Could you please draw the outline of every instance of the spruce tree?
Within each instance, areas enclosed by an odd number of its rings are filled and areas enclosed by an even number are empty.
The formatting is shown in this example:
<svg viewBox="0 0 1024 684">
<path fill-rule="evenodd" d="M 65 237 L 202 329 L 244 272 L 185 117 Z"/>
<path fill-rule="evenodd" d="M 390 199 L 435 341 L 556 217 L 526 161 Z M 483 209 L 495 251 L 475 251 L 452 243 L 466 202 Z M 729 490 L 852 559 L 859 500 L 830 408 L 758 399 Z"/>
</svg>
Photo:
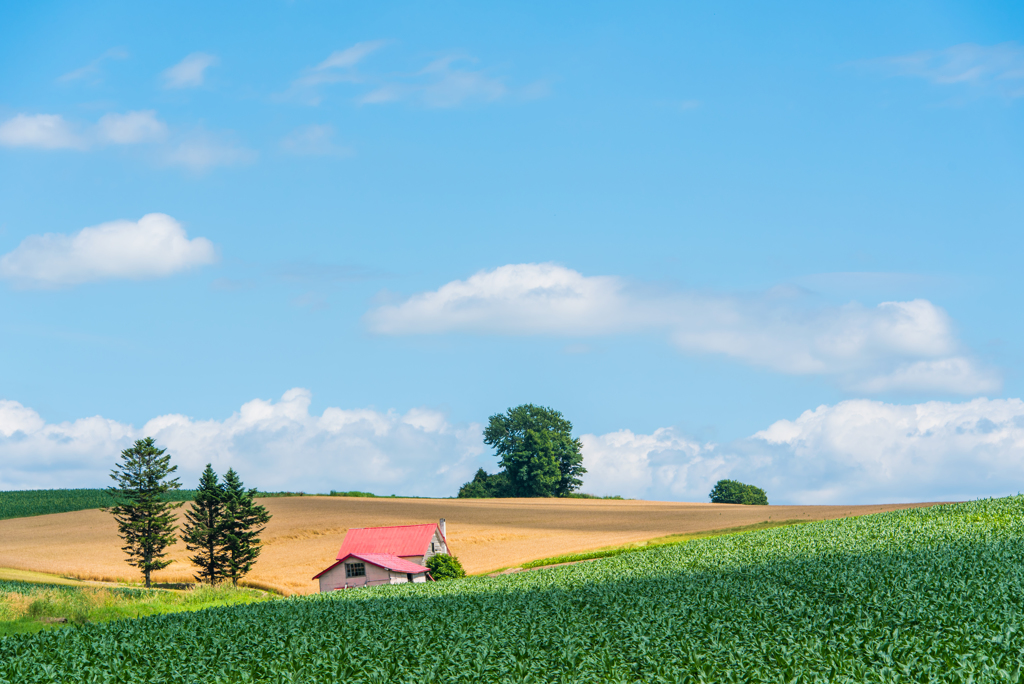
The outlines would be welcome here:
<svg viewBox="0 0 1024 684">
<path fill-rule="evenodd" d="M 238 580 L 250 571 L 260 554 L 261 546 L 259 535 L 265 528 L 271 517 L 266 508 L 253 500 L 257 489 L 246 490 L 240 479 L 233 469 L 229 469 L 224 479 L 223 487 L 225 550 L 226 559 L 224 576 L 232 579 L 233 584 L 237 586 Z"/>
<path fill-rule="evenodd" d="M 148 437 L 136 441 L 131 448 L 122 451 L 121 460 L 110 473 L 116 485 L 106 489 L 115 504 L 102 510 L 113 514 L 117 522 L 119 533 L 126 545 L 121 548 L 128 554 L 127 562 L 143 571 L 146 588 L 151 587 L 151 572 L 167 567 L 172 561 L 165 560 L 166 548 L 175 542 L 176 518 L 172 511 L 183 504 L 166 501 L 166 493 L 181 488 L 178 479 L 166 479 L 178 469 L 170 464 L 170 456 L 162 449 L 156 448 L 154 438 Z"/>
<path fill-rule="evenodd" d="M 224 578 L 227 560 L 225 548 L 225 523 L 224 488 L 209 463 L 201 476 L 192 508 L 185 512 L 185 522 L 182 532 L 182 538 L 188 550 L 196 553 L 189 558 L 200 569 L 194 576 L 197 581 L 214 585 Z"/>
</svg>

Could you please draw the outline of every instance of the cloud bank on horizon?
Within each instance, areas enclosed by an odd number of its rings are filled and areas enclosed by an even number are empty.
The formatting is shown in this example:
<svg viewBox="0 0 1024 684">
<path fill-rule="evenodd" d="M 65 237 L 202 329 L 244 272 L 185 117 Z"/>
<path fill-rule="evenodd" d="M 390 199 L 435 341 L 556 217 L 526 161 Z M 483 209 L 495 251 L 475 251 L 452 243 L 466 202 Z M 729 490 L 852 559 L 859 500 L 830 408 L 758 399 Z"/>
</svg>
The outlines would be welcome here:
<svg viewBox="0 0 1024 684">
<path fill-rule="evenodd" d="M 398 304 L 383 305 L 369 312 L 364 319 L 372 332 L 385 335 L 441 334 L 454 332 L 505 335 L 550 335 L 580 337 L 642 332 L 660 332 L 682 352 L 719 354 L 786 374 L 831 376 L 849 390 L 872 393 L 926 390 L 970 395 L 996 391 L 1002 386 L 999 376 L 973 359 L 956 338 L 950 318 L 944 310 L 925 300 L 882 302 L 873 308 L 854 303 L 832 308 L 807 308 L 796 291 L 781 289 L 749 297 L 690 291 L 645 291 L 615 276 L 589 276 L 553 263 L 507 265 L 448 283 L 436 290 L 417 294 Z"/>
<path fill-rule="evenodd" d="M 656 500 L 704 501 L 717 479 L 734 478 L 764 487 L 772 503 L 845 504 L 967 499 L 1016 493 L 1024 474 L 1024 401 L 976 399 L 963 403 L 936 402 L 902 406 L 867 400 L 852 400 L 806 412 L 794 420 L 782 419 L 746 439 L 722 445 L 699 443 L 668 427 L 644 435 L 622 430 L 602 435 L 582 434 L 586 492 Z M 402 414 L 390 410 L 326 408 L 320 415 L 310 414 L 311 392 L 295 387 L 275 402 L 255 398 L 225 420 L 200 420 L 176 414 L 155 417 L 139 428 L 99 416 L 52 424 L 16 401 L 0 400 L 0 490 L 13 489 L 104 486 L 119 452 L 142 436 L 152 436 L 173 455 L 184 485 L 190 487 L 208 461 L 220 472 L 233 466 L 249 484 L 260 489 L 317 492 L 359 489 L 386 495 L 453 496 L 480 466 L 495 471 L 494 459 L 485 451 L 480 424 L 452 425 L 441 412 L 419 408 Z"/>
</svg>

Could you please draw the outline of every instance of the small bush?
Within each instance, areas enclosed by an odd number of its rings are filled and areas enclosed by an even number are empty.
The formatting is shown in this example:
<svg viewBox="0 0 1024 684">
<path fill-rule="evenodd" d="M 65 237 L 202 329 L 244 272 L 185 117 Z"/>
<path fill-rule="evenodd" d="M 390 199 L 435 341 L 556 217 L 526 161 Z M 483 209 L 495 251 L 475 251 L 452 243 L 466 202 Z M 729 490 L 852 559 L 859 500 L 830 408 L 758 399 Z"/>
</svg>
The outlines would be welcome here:
<svg viewBox="0 0 1024 684">
<path fill-rule="evenodd" d="M 709 495 L 711 503 L 723 503 L 753 505 L 768 505 L 768 500 L 764 489 L 732 480 L 724 479 L 717 482 Z"/>
<path fill-rule="evenodd" d="M 466 573 L 457 557 L 446 554 L 436 554 L 429 559 L 426 565 L 430 570 L 430 574 L 433 579 L 438 581 L 465 577 Z"/>
</svg>

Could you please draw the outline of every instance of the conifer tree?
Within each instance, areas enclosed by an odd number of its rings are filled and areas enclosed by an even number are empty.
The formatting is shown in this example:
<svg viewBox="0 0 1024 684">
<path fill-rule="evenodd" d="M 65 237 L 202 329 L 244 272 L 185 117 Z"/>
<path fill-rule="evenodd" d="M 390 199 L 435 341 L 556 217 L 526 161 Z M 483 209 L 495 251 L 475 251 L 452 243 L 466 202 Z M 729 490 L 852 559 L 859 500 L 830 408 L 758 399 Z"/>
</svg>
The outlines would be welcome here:
<svg viewBox="0 0 1024 684">
<path fill-rule="evenodd" d="M 233 469 L 229 469 L 224 478 L 223 488 L 225 549 L 226 563 L 224 576 L 232 579 L 233 584 L 237 586 L 238 580 L 250 571 L 260 554 L 261 546 L 259 535 L 263 531 L 271 516 L 264 506 L 254 502 L 256 489 L 246 490 L 240 479 Z"/>
<path fill-rule="evenodd" d="M 227 558 L 225 548 L 225 524 L 224 488 L 209 463 L 201 476 L 192 508 L 185 512 L 185 522 L 182 532 L 182 538 L 188 550 L 196 553 L 189 558 L 200 570 L 194 575 L 197 581 L 214 585 L 225 576 Z"/>
<path fill-rule="evenodd" d="M 132 447 L 121 452 L 121 460 L 110 473 L 116 485 L 106 489 L 115 504 L 102 510 L 113 514 L 117 522 L 119 533 L 126 545 L 121 548 L 128 554 L 127 562 L 143 571 L 146 588 L 151 587 L 151 572 L 167 567 L 172 561 L 164 560 L 166 548 L 175 542 L 176 518 L 172 511 L 183 504 L 166 501 L 166 493 L 181 488 L 178 479 L 166 479 L 178 469 L 170 464 L 170 458 L 165 449 L 158 449 L 152 436 L 136 441 Z"/>
</svg>

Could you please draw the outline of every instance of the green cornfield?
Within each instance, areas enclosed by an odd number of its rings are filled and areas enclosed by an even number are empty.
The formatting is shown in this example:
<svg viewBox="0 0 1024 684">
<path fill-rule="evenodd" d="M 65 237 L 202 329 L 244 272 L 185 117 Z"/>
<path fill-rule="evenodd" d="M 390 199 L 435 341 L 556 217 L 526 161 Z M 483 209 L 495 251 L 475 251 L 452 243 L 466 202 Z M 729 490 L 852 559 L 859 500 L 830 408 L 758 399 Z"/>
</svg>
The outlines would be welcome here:
<svg viewBox="0 0 1024 684">
<path fill-rule="evenodd" d="M 137 683 L 320 682 L 404 683 L 497 682 L 761 682 L 779 684 L 822 682 L 1018 682 L 1024 656 L 1024 497 L 1017 496 L 771 529 L 659 547 L 582 564 L 496 577 L 388 586 L 72 628 L 0 639 L 0 683 L 99 682 Z"/>
<path fill-rule="evenodd" d="M 34 490 L 4 491 L 0 492 L 0 520 L 7 519 L 98 508 L 111 505 L 111 499 L 104 489 L 51 489 L 47 490 Z M 168 499 L 174 501 L 191 501 L 194 497 L 194 490 L 180 490 L 169 493 Z"/>
<path fill-rule="evenodd" d="M 111 499 L 104 489 L 63 489 L 0 491 L 0 520 L 6 519 L 100 508 L 111 504 Z M 171 501 L 190 501 L 194 499 L 195 490 L 183 489 L 169 492 L 166 498 Z M 304 493 L 282 492 L 258 492 L 257 497 L 303 496 Z"/>
</svg>

